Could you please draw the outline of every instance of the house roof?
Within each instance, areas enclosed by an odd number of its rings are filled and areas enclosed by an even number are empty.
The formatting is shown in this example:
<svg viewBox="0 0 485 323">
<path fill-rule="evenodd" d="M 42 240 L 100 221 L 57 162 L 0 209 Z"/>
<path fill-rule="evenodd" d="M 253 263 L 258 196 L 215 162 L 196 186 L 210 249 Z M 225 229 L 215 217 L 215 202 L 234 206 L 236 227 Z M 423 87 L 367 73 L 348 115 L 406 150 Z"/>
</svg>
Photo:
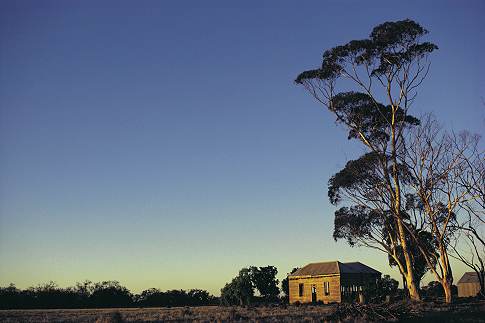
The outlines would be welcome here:
<svg viewBox="0 0 485 323">
<path fill-rule="evenodd" d="M 356 273 L 377 274 L 381 274 L 379 271 L 375 270 L 370 267 L 359 262 L 342 263 L 338 261 L 332 261 L 328 262 L 311 263 L 299 269 L 293 273 L 288 276 L 311 276 L 324 275 L 346 273 Z"/>
<path fill-rule="evenodd" d="M 461 278 L 458 282 L 458 284 L 463 283 L 479 283 L 479 281 L 478 276 L 476 272 L 466 272 Z"/>
<path fill-rule="evenodd" d="M 311 276 L 318 275 L 333 274 L 337 274 L 341 271 L 339 271 L 338 263 L 337 261 L 334 261 L 330 262 L 311 263 L 299 269 L 289 276 Z"/>
<path fill-rule="evenodd" d="M 339 261 L 340 273 L 358 273 L 377 274 L 381 274 L 380 272 L 366 265 L 359 262 L 341 263 Z"/>
</svg>

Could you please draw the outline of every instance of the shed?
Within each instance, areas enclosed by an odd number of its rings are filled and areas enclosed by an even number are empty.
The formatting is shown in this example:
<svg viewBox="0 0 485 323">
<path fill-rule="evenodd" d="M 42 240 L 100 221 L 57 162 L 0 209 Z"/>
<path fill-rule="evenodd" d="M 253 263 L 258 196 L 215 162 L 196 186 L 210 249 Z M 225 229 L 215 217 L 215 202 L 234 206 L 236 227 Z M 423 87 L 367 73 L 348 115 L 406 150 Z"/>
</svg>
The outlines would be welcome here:
<svg viewBox="0 0 485 323">
<path fill-rule="evenodd" d="M 480 285 L 479 278 L 476 272 L 466 272 L 457 283 L 458 293 L 458 297 L 473 297 L 477 295 L 479 293 L 480 289 Z"/>
</svg>

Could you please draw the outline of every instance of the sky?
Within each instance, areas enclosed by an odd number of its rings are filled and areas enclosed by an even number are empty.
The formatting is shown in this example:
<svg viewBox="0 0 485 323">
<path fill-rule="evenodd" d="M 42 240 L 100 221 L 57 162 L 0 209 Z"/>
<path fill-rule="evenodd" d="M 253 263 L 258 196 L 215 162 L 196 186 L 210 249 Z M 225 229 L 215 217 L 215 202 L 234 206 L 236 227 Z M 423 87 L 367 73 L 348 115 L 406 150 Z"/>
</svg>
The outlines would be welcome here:
<svg viewBox="0 0 485 323">
<path fill-rule="evenodd" d="M 20 289 L 54 280 L 61 286 L 71 286 L 80 280 L 117 280 L 135 293 L 154 286 L 163 290 L 201 288 L 216 294 L 242 267 L 275 265 L 281 280 L 292 268 L 321 260 L 360 261 L 398 280 L 398 269 L 388 267 L 386 255 L 363 248 L 354 248 L 332 239 L 334 206 L 329 203 L 326 192 L 328 179 L 351 159 L 363 153 L 362 145 L 347 140 L 345 130 L 293 80 L 302 71 L 319 66 L 324 50 L 346 42 L 367 37 L 374 26 L 386 21 L 414 19 L 430 31 L 428 39 L 440 47 L 431 57 L 432 67 L 413 108 L 415 113 L 433 112 L 447 128 L 484 134 L 485 124 L 485 29 L 483 1 L 151 1 L 21 1 L 4 0 L 0 2 L 0 287 L 14 282 Z M 461 277 L 466 268 L 454 262 L 455 281 Z"/>
</svg>

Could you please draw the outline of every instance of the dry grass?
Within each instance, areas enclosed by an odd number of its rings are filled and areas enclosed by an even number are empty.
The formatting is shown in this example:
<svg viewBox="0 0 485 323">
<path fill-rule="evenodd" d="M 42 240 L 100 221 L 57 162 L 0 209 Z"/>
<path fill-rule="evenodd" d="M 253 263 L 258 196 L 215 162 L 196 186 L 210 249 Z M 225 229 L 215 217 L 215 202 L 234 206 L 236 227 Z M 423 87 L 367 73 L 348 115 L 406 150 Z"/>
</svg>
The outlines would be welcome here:
<svg viewBox="0 0 485 323">
<path fill-rule="evenodd" d="M 406 303 L 401 303 L 381 305 L 351 305 L 287 306 L 261 307 L 224 307 L 214 306 L 192 307 L 162 308 L 128 308 L 106 309 L 76 309 L 42 310 L 6 310 L 0 311 L 0 322 L 88 322 L 107 323 L 130 322 L 267 322 L 352 322 L 385 321 L 428 322 L 485 322 L 485 302 L 451 305 L 453 306 L 433 304 L 410 305 Z M 387 316 L 387 312 L 392 314 Z"/>
<path fill-rule="evenodd" d="M 48 310 L 10 310 L 0 311 L 0 322 L 93 322 L 104 323 L 127 322 L 224 322 L 241 321 L 264 322 L 317 322 L 335 311 L 335 305 L 328 306 L 282 307 L 256 307 L 252 308 L 208 306 L 196 307 L 161 308 L 128 308 L 106 309 L 70 309 Z"/>
</svg>

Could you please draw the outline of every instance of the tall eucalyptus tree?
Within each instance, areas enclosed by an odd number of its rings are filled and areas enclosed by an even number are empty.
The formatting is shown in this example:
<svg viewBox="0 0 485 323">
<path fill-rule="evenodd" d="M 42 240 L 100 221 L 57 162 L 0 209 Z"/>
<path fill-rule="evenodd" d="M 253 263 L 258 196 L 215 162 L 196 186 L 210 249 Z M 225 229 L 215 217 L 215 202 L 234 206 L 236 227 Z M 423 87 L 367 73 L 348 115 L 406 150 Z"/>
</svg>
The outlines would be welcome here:
<svg viewBox="0 0 485 323">
<path fill-rule="evenodd" d="M 302 85 L 313 97 L 335 115 L 337 122 L 348 128 L 348 138 L 360 140 L 376 160 L 379 170 L 380 184 L 372 194 L 364 196 L 363 204 L 367 206 L 372 205 L 377 197 L 387 208 L 379 215 L 391 225 L 392 232 L 382 239 L 392 239 L 393 249 L 401 249 L 402 257 L 393 257 L 405 280 L 411 299 L 420 300 L 405 223 L 406 219 L 404 208 L 404 193 L 401 187 L 405 178 L 401 169 L 398 154 L 403 145 L 405 129 L 419 124 L 419 120 L 409 115 L 408 111 L 417 96 L 417 90 L 427 76 L 429 69 L 428 55 L 438 47 L 432 43 L 420 41 L 429 32 L 414 21 L 408 19 L 394 22 L 386 22 L 375 27 L 368 38 L 360 40 L 353 40 L 343 45 L 335 47 L 324 52 L 321 67 L 303 72 L 297 76 L 295 82 Z"/>
</svg>

